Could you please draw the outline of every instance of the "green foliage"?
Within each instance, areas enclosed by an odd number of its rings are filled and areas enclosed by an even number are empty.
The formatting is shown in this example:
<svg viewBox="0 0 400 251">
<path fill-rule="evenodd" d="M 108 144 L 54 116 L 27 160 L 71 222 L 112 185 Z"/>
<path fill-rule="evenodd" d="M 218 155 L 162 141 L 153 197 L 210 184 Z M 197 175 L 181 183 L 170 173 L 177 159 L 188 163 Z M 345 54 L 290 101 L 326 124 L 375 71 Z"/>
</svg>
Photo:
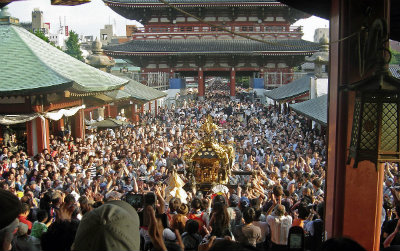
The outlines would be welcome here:
<svg viewBox="0 0 400 251">
<path fill-rule="evenodd" d="M 36 30 L 36 31 L 32 33 L 35 34 L 35 35 L 43 40 L 48 43 L 50 42 L 48 37 L 46 37 L 44 33 L 40 30 Z"/>
<path fill-rule="evenodd" d="M 242 87 L 247 89 L 248 87 L 249 89 L 250 83 L 250 77 L 246 76 L 238 76 L 237 79 L 237 81 L 236 81 L 238 85 Z"/>
<path fill-rule="evenodd" d="M 83 60 L 82 53 L 82 52 L 80 49 L 79 39 L 78 34 L 73 31 L 70 31 L 68 40 L 66 42 L 66 48 L 67 48 L 65 52 L 71 56 L 74 57 L 79 60 Z"/>
<path fill-rule="evenodd" d="M 390 64 L 398 64 L 399 66 L 400 62 L 400 52 L 390 49 L 391 55 L 392 55 L 391 59 Z"/>
</svg>

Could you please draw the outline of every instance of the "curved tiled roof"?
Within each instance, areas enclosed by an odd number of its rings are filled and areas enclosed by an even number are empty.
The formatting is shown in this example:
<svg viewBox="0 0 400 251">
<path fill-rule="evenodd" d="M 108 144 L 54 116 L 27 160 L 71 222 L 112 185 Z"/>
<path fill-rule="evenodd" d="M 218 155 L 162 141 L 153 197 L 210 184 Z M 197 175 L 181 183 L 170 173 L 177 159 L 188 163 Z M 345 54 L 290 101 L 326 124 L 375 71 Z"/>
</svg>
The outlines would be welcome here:
<svg viewBox="0 0 400 251">
<path fill-rule="evenodd" d="M 289 105 L 293 110 L 325 126 L 327 125 L 328 107 L 328 95 L 325 94 L 325 95 L 299 103 Z"/>
<path fill-rule="evenodd" d="M 267 6 L 276 5 L 281 6 L 285 5 L 275 0 L 214 0 L 168 0 L 168 3 L 178 6 L 186 6 L 190 7 L 207 6 L 217 5 L 224 6 Z M 107 5 L 118 6 L 125 6 L 146 7 L 168 7 L 158 0 L 103 0 Z"/>
<path fill-rule="evenodd" d="M 49 44 L 23 28 L 12 24 L 0 25 L 0 95 L 20 94 L 24 94 L 36 92 L 38 93 L 49 90 L 67 90 L 80 93 L 89 92 L 100 92 L 118 89 L 129 81 L 99 70 L 84 63 L 72 57 L 53 46 Z"/>
<path fill-rule="evenodd" d="M 110 55 L 135 55 L 158 54 L 212 54 L 241 54 L 268 54 L 272 55 L 293 54 L 305 54 L 319 50 L 319 44 L 303 40 L 278 40 L 266 41 L 269 43 L 264 43 L 248 40 L 198 40 L 176 39 L 174 40 L 135 40 L 122 44 L 105 47 L 104 51 Z"/>
<path fill-rule="evenodd" d="M 285 100 L 299 96 L 304 94 L 310 91 L 310 78 L 314 77 L 314 73 L 310 73 L 290 83 L 277 88 L 270 91 L 266 91 L 265 94 L 268 97 L 276 101 L 280 101 Z"/>
<path fill-rule="evenodd" d="M 138 102 L 139 103 L 144 103 L 158 99 L 167 96 L 167 93 L 160 91 L 148 86 L 142 84 L 136 81 L 132 80 L 130 80 L 128 84 L 124 86 L 124 90 L 117 90 L 106 93 L 104 94 L 114 100 L 130 99 L 131 98 Z"/>
</svg>

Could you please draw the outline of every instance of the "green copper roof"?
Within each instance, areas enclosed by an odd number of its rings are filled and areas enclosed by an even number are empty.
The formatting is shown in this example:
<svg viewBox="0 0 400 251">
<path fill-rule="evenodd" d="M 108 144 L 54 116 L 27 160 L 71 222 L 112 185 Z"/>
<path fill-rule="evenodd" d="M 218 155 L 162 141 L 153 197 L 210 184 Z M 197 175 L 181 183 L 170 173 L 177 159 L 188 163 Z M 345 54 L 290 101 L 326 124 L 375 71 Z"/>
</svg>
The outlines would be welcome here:
<svg viewBox="0 0 400 251">
<path fill-rule="evenodd" d="M 70 56 L 39 38 L 21 27 L 14 25 L 6 24 L 0 26 L 0 95 L 21 94 L 29 94 L 47 91 L 67 90 L 80 93 L 87 92 L 100 92 L 118 89 L 129 81 L 99 70 L 84 63 Z"/>
<path fill-rule="evenodd" d="M 293 104 L 288 105 L 295 111 L 325 126 L 327 125 L 328 107 L 328 96 L 326 95 L 322 95 L 322 96 L 299 103 Z"/>
<path fill-rule="evenodd" d="M 306 93 L 310 91 L 310 78 L 314 77 L 314 73 L 309 73 L 304 76 L 290 83 L 283 85 L 282 86 L 272 90 L 265 93 L 266 96 L 276 101 L 282 101 L 297 97 Z"/>
<path fill-rule="evenodd" d="M 149 87 L 138 82 L 133 80 L 130 80 L 128 84 L 124 86 L 124 90 L 118 90 L 105 93 L 105 95 L 109 97 L 115 99 L 113 100 L 127 99 L 131 98 L 141 103 L 145 103 L 154 100 L 164 97 L 168 94 L 167 93 L 157 90 L 151 87 Z"/>
</svg>

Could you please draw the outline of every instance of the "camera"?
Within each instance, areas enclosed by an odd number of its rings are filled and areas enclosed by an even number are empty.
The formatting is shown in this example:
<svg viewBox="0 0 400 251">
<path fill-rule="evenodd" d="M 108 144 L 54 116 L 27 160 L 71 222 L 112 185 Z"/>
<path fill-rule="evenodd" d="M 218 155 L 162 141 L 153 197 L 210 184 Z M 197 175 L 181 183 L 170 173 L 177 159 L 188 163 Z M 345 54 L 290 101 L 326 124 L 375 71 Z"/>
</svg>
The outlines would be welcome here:
<svg viewBox="0 0 400 251">
<path fill-rule="evenodd" d="M 144 195 L 142 194 L 138 194 L 128 193 L 126 196 L 125 201 L 129 204 L 136 209 L 143 208 L 144 204 Z"/>
</svg>

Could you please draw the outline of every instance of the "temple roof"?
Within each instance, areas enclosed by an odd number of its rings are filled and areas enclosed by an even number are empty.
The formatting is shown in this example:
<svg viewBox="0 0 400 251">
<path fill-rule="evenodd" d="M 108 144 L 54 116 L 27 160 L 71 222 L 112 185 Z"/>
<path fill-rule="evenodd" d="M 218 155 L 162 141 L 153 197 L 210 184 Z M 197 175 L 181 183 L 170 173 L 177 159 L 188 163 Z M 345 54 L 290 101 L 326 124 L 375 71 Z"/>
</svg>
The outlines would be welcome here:
<svg viewBox="0 0 400 251">
<path fill-rule="evenodd" d="M 151 87 L 149 87 L 138 82 L 133 80 L 130 80 L 128 84 L 124 86 L 124 90 L 117 90 L 105 93 L 105 95 L 113 99 L 113 100 L 132 99 L 139 103 L 144 103 L 155 100 L 167 96 L 167 93 L 157 90 Z"/>
<path fill-rule="evenodd" d="M 224 6 L 284 6 L 284 4 L 274 0 L 214 0 L 169 0 L 168 3 L 177 6 L 195 7 L 204 6 L 213 6 L 217 5 Z M 168 7 L 158 0 L 103 0 L 107 5 L 118 6 L 127 6 L 144 7 Z"/>
<path fill-rule="evenodd" d="M 328 96 L 326 93 L 325 95 L 299 103 L 289 105 L 292 109 L 298 113 L 302 114 L 307 117 L 325 126 L 327 125 L 328 105 Z"/>
<path fill-rule="evenodd" d="M 319 49 L 319 44 L 303 40 L 272 40 L 265 43 L 249 40 L 198 40 L 176 39 L 174 40 L 135 40 L 122 44 L 110 46 L 104 48 L 105 53 L 109 55 L 155 55 L 159 54 L 164 55 L 177 54 L 181 55 L 188 54 L 222 54 L 271 55 L 309 55 Z"/>
<path fill-rule="evenodd" d="M 41 93 L 47 91 L 62 91 L 66 90 L 77 93 L 94 92 L 103 92 L 118 89 L 129 81 L 115 76 L 114 76 L 90 66 L 72 57 L 53 46 L 49 44 L 23 28 L 16 25 L 8 24 L 0 24 L 0 82 L 1 84 L 0 95 L 13 95 Z"/>
<path fill-rule="evenodd" d="M 310 91 L 310 78 L 314 77 L 314 73 L 309 73 L 304 76 L 290 83 L 277 88 L 270 91 L 266 91 L 265 94 L 268 97 L 276 101 L 282 101 L 294 98 L 302 95 L 305 94 Z"/>
</svg>

